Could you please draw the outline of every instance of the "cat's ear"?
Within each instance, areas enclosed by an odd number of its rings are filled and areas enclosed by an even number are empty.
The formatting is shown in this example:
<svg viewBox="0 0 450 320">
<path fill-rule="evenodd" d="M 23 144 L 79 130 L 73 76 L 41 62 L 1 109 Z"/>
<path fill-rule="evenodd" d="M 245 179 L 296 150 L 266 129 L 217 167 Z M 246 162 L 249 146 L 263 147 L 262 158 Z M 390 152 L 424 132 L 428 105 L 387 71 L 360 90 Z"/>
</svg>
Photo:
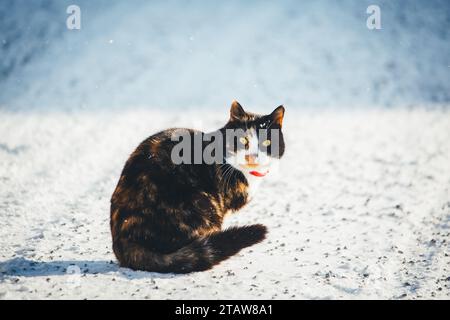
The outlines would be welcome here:
<svg viewBox="0 0 450 320">
<path fill-rule="evenodd" d="M 285 108 L 282 106 L 284 105 L 281 105 L 275 109 L 270 115 L 270 116 L 272 119 L 273 123 L 277 123 L 280 127 L 282 127 L 283 117 L 284 119 Z"/>
<path fill-rule="evenodd" d="M 243 119 L 246 115 L 246 113 L 238 101 L 234 100 L 233 101 L 230 110 L 230 121 L 239 120 Z"/>
</svg>

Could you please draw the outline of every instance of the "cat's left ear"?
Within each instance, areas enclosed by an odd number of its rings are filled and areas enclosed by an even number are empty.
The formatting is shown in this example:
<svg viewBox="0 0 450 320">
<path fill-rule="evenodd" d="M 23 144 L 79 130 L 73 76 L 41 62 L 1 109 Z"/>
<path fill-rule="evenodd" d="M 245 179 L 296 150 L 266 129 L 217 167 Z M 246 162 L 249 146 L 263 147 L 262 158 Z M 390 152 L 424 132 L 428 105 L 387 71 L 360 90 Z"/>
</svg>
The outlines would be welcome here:
<svg viewBox="0 0 450 320">
<path fill-rule="evenodd" d="M 241 120 L 245 118 L 246 114 L 246 113 L 242 107 L 237 100 L 233 100 L 230 110 L 230 121 L 237 120 Z"/>
<path fill-rule="evenodd" d="M 273 123 L 277 123 L 280 127 L 282 127 L 283 117 L 284 119 L 285 108 L 282 106 L 284 105 L 281 105 L 275 109 L 270 115 L 270 116 L 272 119 Z"/>
</svg>

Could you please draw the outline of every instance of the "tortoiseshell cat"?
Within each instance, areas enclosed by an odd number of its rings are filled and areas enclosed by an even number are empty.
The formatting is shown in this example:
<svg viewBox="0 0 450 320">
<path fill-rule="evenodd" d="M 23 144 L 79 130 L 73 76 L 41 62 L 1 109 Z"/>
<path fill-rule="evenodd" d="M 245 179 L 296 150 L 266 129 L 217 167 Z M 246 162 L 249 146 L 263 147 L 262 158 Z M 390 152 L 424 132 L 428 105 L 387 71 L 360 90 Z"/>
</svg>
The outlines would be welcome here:
<svg viewBox="0 0 450 320">
<path fill-rule="evenodd" d="M 223 144 L 224 151 L 222 163 L 174 164 L 171 158 L 171 152 L 177 142 L 170 139 L 175 129 L 170 129 L 157 133 L 143 141 L 131 155 L 125 165 L 111 200 L 111 228 L 114 252 L 121 266 L 137 270 L 160 272 L 186 273 L 206 270 L 240 251 L 241 249 L 264 240 L 267 230 L 265 226 L 258 224 L 220 230 L 225 214 L 241 209 L 249 200 L 249 187 L 254 183 L 258 183 L 267 172 L 270 165 L 284 154 L 284 142 L 281 130 L 285 107 L 279 106 L 271 114 L 263 116 L 245 112 L 237 101 L 233 101 L 230 112 L 230 118 L 224 127 L 215 132 L 225 135 L 228 130 L 245 129 L 246 135 L 231 145 Z M 278 152 L 273 152 L 270 130 L 266 140 L 261 142 L 258 138 L 262 129 L 276 129 L 279 133 L 276 141 Z M 199 131 L 189 130 L 189 134 L 205 134 Z"/>
</svg>

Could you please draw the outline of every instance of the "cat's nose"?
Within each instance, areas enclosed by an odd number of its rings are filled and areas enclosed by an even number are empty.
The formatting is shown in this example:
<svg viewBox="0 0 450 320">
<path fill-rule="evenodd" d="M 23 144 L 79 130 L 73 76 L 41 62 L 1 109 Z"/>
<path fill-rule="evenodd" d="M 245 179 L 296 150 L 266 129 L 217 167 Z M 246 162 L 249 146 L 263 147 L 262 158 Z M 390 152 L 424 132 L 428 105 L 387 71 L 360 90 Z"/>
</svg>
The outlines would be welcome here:
<svg viewBox="0 0 450 320">
<path fill-rule="evenodd" d="M 253 154 L 248 154 L 250 155 L 245 155 L 245 159 L 248 165 L 257 165 L 257 156 Z"/>
</svg>

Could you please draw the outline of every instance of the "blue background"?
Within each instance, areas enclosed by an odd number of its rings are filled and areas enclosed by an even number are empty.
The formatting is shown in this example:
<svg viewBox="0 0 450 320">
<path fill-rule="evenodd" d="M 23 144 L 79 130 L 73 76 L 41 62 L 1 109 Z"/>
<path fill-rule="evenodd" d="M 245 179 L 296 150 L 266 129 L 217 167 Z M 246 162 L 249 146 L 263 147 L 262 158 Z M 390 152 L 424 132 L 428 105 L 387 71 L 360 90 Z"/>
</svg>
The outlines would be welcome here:
<svg viewBox="0 0 450 320">
<path fill-rule="evenodd" d="M 271 107 L 284 103 L 292 108 L 357 108 L 411 106 L 446 106 L 450 100 L 450 1 L 274 1 L 268 2 L 256 1 L 43 1 L 1 0 L 0 5 L 0 110 L 93 110 L 109 108 L 224 108 L 235 97 L 245 105 Z M 66 7 L 75 3 L 81 7 L 81 30 L 67 30 L 66 25 Z M 366 27 L 367 7 L 373 3 L 381 8 L 381 30 L 370 30 Z"/>
</svg>

